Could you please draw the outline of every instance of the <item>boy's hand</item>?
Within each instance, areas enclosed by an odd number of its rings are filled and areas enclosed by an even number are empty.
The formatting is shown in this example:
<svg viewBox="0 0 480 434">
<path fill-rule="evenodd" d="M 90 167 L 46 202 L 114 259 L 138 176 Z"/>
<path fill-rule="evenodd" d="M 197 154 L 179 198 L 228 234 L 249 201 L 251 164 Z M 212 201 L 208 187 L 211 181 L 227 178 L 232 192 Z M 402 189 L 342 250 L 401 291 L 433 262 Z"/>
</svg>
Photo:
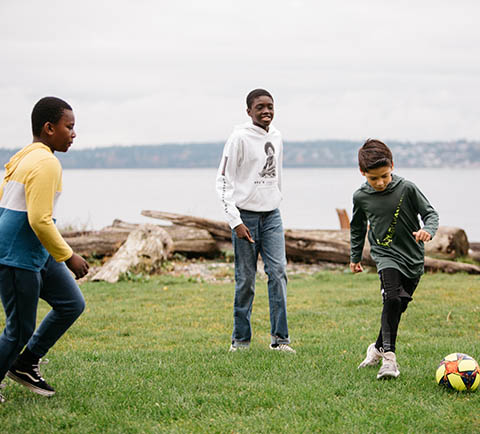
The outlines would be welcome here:
<svg viewBox="0 0 480 434">
<path fill-rule="evenodd" d="M 361 264 L 361 262 L 357 262 L 359 263 L 350 263 L 350 268 L 353 273 L 356 273 L 363 272 L 363 268 Z"/>
<path fill-rule="evenodd" d="M 73 253 L 72 257 L 65 261 L 65 263 L 70 270 L 74 273 L 77 280 L 83 277 L 88 273 L 89 267 L 88 262 L 83 259 L 80 255 Z"/>
<path fill-rule="evenodd" d="M 241 224 L 235 227 L 234 229 L 238 238 L 243 239 L 247 239 L 250 243 L 254 243 L 254 241 L 248 228 L 245 224 L 241 223 Z"/>
<path fill-rule="evenodd" d="M 412 232 L 415 237 L 416 242 L 423 241 L 423 242 L 427 242 L 431 240 L 431 234 L 421 229 L 420 230 L 416 232 Z"/>
</svg>

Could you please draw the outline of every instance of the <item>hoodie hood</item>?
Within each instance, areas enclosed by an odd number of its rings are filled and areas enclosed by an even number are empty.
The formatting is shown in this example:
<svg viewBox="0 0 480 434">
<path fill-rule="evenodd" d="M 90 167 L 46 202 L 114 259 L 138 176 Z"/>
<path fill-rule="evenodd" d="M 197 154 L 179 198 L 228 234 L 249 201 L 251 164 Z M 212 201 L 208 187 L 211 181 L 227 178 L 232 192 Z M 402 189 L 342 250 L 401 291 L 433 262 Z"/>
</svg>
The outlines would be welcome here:
<svg viewBox="0 0 480 434">
<path fill-rule="evenodd" d="M 254 133 L 258 135 L 264 135 L 271 134 L 277 132 L 276 128 L 271 124 L 270 124 L 268 133 L 265 129 L 264 129 L 252 123 L 254 122 L 251 121 L 246 122 L 246 123 L 238 125 L 233 129 L 236 130 L 242 130 L 247 131 L 250 133 Z"/>
<path fill-rule="evenodd" d="M 387 193 L 392 191 L 399 185 L 404 181 L 404 178 L 394 174 L 392 174 L 392 180 L 385 189 L 386 190 L 379 191 L 375 190 L 368 182 L 365 182 L 360 188 L 361 191 L 366 193 L 369 194 L 380 194 Z"/>
<path fill-rule="evenodd" d="M 8 163 L 5 164 L 5 168 L 4 183 L 8 182 L 8 181 L 24 157 L 31 152 L 38 149 L 45 149 L 51 152 L 50 148 L 44 144 L 40 142 L 35 142 L 27 146 L 26 146 L 12 156 Z"/>
</svg>

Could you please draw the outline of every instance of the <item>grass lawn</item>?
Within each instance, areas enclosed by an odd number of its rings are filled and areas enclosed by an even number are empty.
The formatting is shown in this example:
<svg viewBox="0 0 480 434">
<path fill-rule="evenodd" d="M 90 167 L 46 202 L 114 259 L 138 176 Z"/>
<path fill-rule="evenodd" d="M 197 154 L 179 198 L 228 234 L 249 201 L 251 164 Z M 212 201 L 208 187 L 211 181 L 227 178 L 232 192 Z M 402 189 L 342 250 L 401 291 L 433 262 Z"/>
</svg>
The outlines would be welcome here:
<svg viewBox="0 0 480 434">
<path fill-rule="evenodd" d="M 268 300 L 265 281 L 258 281 L 253 316 L 254 335 L 250 351 L 228 353 L 232 321 L 233 284 L 196 283 L 183 278 L 161 277 L 142 282 L 125 281 L 118 284 L 88 283 L 82 285 L 88 309 L 48 355 L 50 363 L 42 368 L 45 377 L 58 391 L 53 398 L 40 397 L 8 379 L 4 394 L 8 401 L 0 407 L 1 433 L 45 433 L 68 432 L 80 433 L 231 432 L 311 432 L 352 433 L 385 432 L 411 433 L 442 432 L 474 433 L 480 431 L 480 393 L 451 393 L 436 385 L 434 375 L 439 361 L 450 352 L 464 352 L 480 360 L 480 277 L 464 275 L 425 275 L 422 280 L 412 303 L 402 319 L 396 351 L 402 375 L 396 380 L 376 381 L 377 368 L 357 369 L 368 345 L 377 337 L 381 307 L 378 278 L 374 273 L 357 275 L 331 271 L 309 276 L 292 276 L 289 283 L 289 326 L 297 356 L 268 350 L 269 338 Z M 40 318 L 47 312 L 47 304 L 40 305 Z"/>
</svg>

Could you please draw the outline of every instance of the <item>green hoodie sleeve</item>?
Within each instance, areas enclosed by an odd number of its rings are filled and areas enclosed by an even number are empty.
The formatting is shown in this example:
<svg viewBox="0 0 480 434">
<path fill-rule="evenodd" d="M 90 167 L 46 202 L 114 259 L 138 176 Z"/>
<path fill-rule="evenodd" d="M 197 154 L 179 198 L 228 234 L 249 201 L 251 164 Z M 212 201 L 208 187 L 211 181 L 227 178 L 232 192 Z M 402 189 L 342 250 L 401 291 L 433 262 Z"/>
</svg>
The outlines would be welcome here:
<svg viewBox="0 0 480 434">
<path fill-rule="evenodd" d="M 354 194 L 353 201 L 353 206 L 352 219 L 350 225 L 351 263 L 359 263 L 362 259 L 362 253 L 365 241 L 365 238 L 367 230 L 367 218 L 356 197 Z"/>
<path fill-rule="evenodd" d="M 436 233 L 438 229 L 439 223 L 439 215 L 431 205 L 428 200 L 416 185 L 412 184 L 414 188 L 413 191 L 414 196 L 414 200 L 416 203 L 418 212 L 421 218 L 424 225 L 422 229 L 430 234 L 433 238 Z"/>
</svg>

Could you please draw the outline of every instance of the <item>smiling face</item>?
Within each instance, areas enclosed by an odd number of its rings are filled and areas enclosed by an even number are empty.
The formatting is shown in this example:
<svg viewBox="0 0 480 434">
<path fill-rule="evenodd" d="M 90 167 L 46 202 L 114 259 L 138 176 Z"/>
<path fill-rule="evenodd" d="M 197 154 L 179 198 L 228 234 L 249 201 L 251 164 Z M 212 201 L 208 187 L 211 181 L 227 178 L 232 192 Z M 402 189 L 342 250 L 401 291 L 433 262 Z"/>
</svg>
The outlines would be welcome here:
<svg viewBox="0 0 480 434">
<path fill-rule="evenodd" d="M 60 152 L 67 152 L 73 141 L 76 136 L 74 129 L 75 120 L 73 111 L 69 110 L 64 110 L 62 115 L 58 122 L 54 124 L 50 122 L 46 122 L 43 128 L 42 135 L 43 142 L 48 145 L 53 152 L 57 151 Z"/>
<path fill-rule="evenodd" d="M 254 125 L 258 126 L 268 131 L 269 126 L 273 120 L 274 114 L 274 104 L 272 98 L 268 96 L 263 95 L 255 98 L 252 103 L 251 107 L 247 109 L 247 113 L 252 119 Z"/>
<path fill-rule="evenodd" d="M 384 191 L 392 180 L 393 162 L 391 166 L 383 166 L 373 169 L 366 171 L 361 171 L 362 175 L 366 177 L 368 184 L 377 191 Z"/>
</svg>

